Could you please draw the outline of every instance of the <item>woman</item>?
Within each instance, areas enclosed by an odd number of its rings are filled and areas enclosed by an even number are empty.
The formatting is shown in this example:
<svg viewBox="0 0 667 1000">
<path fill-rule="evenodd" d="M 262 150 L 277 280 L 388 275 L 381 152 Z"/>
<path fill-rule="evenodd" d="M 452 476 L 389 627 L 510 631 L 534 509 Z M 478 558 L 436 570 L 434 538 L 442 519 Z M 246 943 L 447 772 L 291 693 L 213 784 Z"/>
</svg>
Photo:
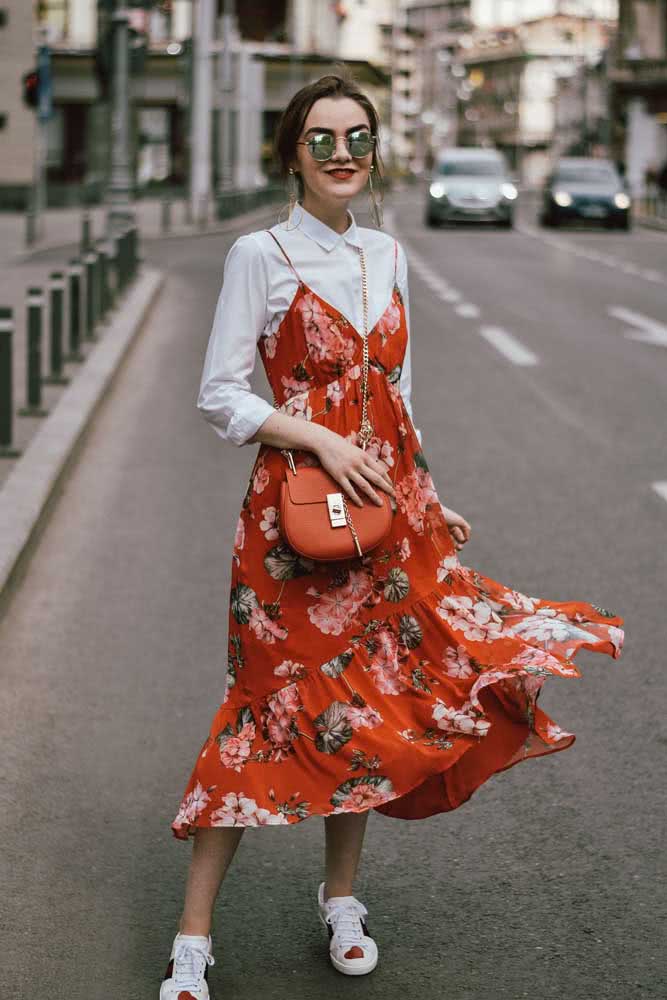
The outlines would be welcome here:
<svg viewBox="0 0 667 1000">
<path fill-rule="evenodd" d="M 583 646 L 618 658 L 623 643 L 622 619 L 584 602 L 557 603 L 529 597 L 460 564 L 457 553 L 471 536 L 468 521 L 440 503 L 411 417 L 407 269 L 404 251 L 388 234 L 357 226 L 347 206 L 381 172 L 376 111 L 350 80 L 328 75 L 296 93 L 282 117 L 276 140 L 281 164 L 293 185 L 289 222 L 240 238 L 230 251 L 206 358 L 198 406 L 224 439 L 238 445 L 261 442 L 238 520 L 231 570 L 228 689 L 201 750 L 171 830 L 179 839 L 195 838 L 183 912 L 160 999 L 208 998 L 207 969 L 213 962 L 210 920 L 218 891 L 245 827 L 295 823 L 314 815 L 325 816 L 326 880 L 319 885 L 318 915 L 328 929 L 330 962 L 342 973 L 359 976 L 374 969 L 379 953 L 353 889 L 369 809 L 408 820 L 457 808 L 490 776 L 526 758 L 566 748 L 574 741 L 537 707 L 538 691 L 547 676 L 579 676 L 571 657 Z M 351 503 L 381 502 L 381 491 L 389 493 L 394 511 L 391 532 L 375 550 L 342 563 L 305 560 L 284 543 L 275 525 L 279 489 L 289 467 L 280 449 L 291 449 L 297 466 L 319 464 L 335 478 Z M 373 434 L 365 450 L 359 446 L 360 376 L 366 334 L 369 360 L 368 395 Z M 248 381 L 258 348 L 276 400 L 274 406 L 252 393 Z M 364 322 L 364 281 L 366 294 L 369 331 Z"/>
</svg>

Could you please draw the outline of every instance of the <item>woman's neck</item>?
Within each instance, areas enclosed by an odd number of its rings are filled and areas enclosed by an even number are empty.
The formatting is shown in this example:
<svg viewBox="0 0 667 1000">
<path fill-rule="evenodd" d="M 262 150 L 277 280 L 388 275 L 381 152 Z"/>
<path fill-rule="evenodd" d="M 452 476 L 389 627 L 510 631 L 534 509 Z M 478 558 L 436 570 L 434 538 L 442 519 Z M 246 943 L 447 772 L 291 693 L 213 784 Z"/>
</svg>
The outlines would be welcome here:
<svg viewBox="0 0 667 1000">
<path fill-rule="evenodd" d="M 347 231 L 350 225 L 350 220 L 347 208 L 347 204 L 340 205 L 336 204 L 327 204 L 311 196 L 307 193 L 301 202 L 302 207 L 308 212 L 337 233 L 341 234 Z"/>
</svg>

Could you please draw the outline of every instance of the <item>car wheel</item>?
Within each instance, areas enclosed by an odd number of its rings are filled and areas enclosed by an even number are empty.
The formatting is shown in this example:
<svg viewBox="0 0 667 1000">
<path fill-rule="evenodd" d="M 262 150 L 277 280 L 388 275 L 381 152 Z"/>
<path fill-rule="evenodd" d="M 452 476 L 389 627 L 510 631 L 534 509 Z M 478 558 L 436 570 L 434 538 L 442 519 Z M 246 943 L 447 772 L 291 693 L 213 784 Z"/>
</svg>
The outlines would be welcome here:
<svg viewBox="0 0 667 1000">
<path fill-rule="evenodd" d="M 505 229 L 512 229 L 514 225 L 514 221 L 513 216 L 510 216 L 500 222 L 500 226 Z"/>
<path fill-rule="evenodd" d="M 620 222 L 619 228 L 624 231 L 628 232 L 632 230 L 632 221 L 630 216 L 626 214 L 626 217 Z"/>
<path fill-rule="evenodd" d="M 429 212 L 427 212 L 424 218 L 425 225 L 430 228 L 437 228 L 439 225 L 439 220 Z"/>
</svg>

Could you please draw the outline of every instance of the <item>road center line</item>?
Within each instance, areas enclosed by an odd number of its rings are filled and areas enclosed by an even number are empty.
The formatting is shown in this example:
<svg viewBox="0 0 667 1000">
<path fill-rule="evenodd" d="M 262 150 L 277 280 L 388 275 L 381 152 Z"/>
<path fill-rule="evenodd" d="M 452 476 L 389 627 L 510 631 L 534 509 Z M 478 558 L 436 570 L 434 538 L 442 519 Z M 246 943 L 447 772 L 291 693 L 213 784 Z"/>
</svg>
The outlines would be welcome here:
<svg viewBox="0 0 667 1000">
<path fill-rule="evenodd" d="M 652 483 L 652 486 L 654 490 L 661 498 L 667 502 L 667 481 L 660 481 Z"/>
<path fill-rule="evenodd" d="M 525 366 L 537 365 L 539 361 L 538 357 L 511 334 L 499 327 L 491 326 L 480 326 L 480 333 L 489 343 L 514 364 Z"/>
</svg>

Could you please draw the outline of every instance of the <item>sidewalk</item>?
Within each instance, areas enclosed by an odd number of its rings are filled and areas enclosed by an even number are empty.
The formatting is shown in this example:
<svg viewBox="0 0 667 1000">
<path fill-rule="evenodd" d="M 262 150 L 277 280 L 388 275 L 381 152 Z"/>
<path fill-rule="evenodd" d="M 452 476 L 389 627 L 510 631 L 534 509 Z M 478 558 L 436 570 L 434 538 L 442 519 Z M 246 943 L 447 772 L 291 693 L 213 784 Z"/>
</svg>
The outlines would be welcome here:
<svg viewBox="0 0 667 1000">
<path fill-rule="evenodd" d="M 45 252 L 77 246 L 80 241 L 84 214 L 88 212 L 91 222 L 91 236 L 93 240 L 103 238 L 106 234 L 107 205 L 95 205 L 85 209 L 80 206 L 74 208 L 50 209 L 43 214 L 39 239 L 30 248 L 26 244 L 26 217 L 24 213 L 0 213 L 0 269 L 13 264 L 23 263 Z M 170 208 L 165 214 L 165 199 L 142 199 L 134 202 L 132 206 L 141 236 L 146 239 L 162 238 L 168 236 L 192 236 L 225 231 L 234 220 L 242 217 L 266 212 L 267 203 L 250 211 L 220 220 L 215 217 L 212 204 L 205 226 L 195 225 L 189 220 L 188 202 L 183 199 L 177 199 L 169 202 Z"/>
</svg>

